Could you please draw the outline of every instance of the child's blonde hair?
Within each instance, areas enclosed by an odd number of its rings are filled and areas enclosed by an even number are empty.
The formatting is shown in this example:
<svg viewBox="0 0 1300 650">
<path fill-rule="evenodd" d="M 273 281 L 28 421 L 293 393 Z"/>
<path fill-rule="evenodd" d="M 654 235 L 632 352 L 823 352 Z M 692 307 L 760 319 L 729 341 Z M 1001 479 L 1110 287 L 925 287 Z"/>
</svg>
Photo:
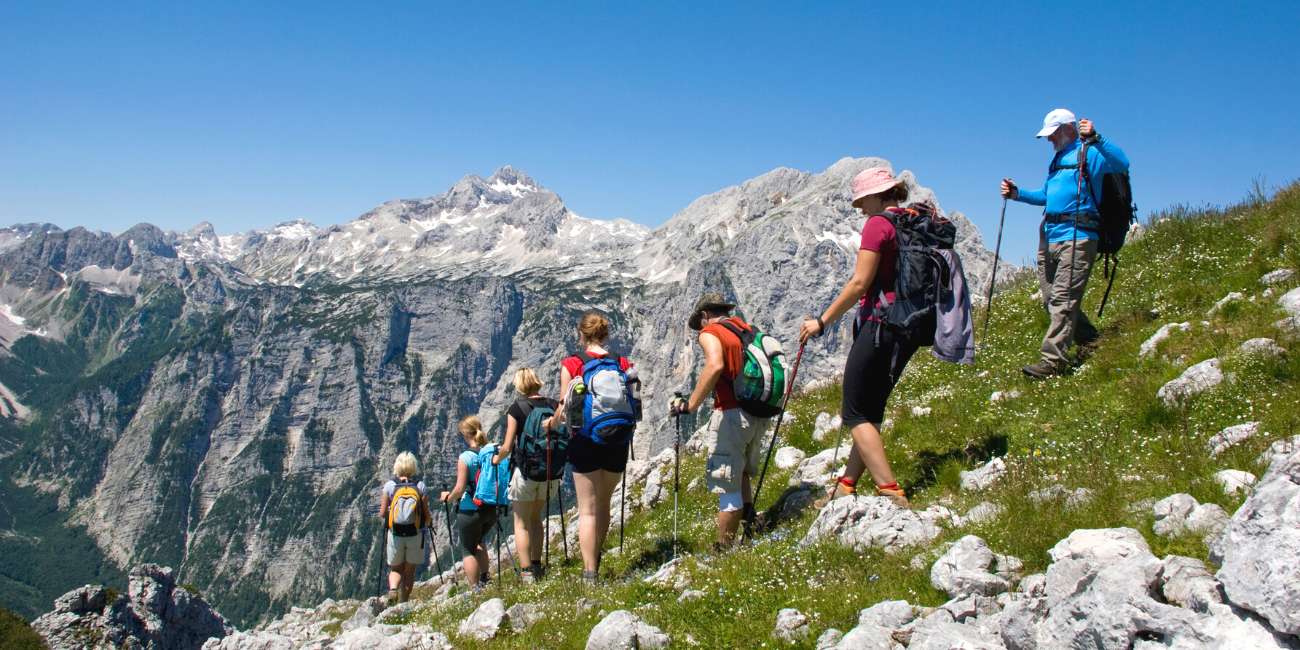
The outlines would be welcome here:
<svg viewBox="0 0 1300 650">
<path fill-rule="evenodd" d="M 409 478 L 415 476 L 418 472 L 418 465 L 416 457 L 411 452 L 408 451 L 399 453 L 394 462 L 393 469 L 393 473 L 395 477 L 405 477 Z"/>
<path fill-rule="evenodd" d="M 483 429 L 480 419 L 475 415 L 469 415 L 460 420 L 459 425 L 459 429 L 462 434 L 473 436 L 474 444 L 480 447 L 486 445 L 488 441 L 486 432 Z"/>
</svg>

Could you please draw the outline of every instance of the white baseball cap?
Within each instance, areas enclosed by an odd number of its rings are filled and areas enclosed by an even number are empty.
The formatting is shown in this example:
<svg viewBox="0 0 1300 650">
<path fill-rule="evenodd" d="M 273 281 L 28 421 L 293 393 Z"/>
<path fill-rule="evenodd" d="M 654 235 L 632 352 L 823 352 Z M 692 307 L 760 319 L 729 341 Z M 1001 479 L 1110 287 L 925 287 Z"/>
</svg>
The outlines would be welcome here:
<svg viewBox="0 0 1300 650">
<path fill-rule="evenodd" d="M 1036 137 L 1039 138 L 1047 137 L 1056 131 L 1061 125 L 1072 124 L 1076 121 L 1075 115 L 1067 109 L 1059 108 L 1051 111 L 1045 116 L 1042 129 L 1037 133 Z"/>
</svg>

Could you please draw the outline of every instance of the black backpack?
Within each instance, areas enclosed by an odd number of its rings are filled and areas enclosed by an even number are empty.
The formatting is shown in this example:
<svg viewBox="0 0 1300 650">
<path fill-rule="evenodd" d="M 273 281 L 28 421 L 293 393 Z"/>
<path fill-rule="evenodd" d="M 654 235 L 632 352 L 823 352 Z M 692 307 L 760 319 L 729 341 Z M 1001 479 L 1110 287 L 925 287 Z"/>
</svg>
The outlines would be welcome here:
<svg viewBox="0 0 1300 650">
<path fill-rule="evenodd" d="M 944 249 L 952 249 L 955 243 L 956 227 L 952 222 L 927 210 L 906 208 L 887 212 L 884 216 L 892 222 L 896 231 L 897 243 L 896 272 L 894 286 L 895 298 L 893 302 L 888 301 L 882 286 L 880 293 L 880 303 L 872 313 L 908 341 L 919 346 L 933 346 L 939 302 L 944 291 L 950 289 L 950 271 L 948 263 L 938 251 Z M 860 312 L 859 320 L 866 316 Z"/>
<path fill-rule="evenodd" d="M 554 480 L 562 477 L 564 465 L 567 461 L 567 447 L 570 436 L 563 432 L 547 431 L 541 426 L 544 420 L 554 415 L 554 409 L 546 405 L 537 406 L 525 399 L 521 399 L 516 402 L 527 415 L 525 421 L 520 424 L 521 430 L 517 433 L 518 441 L 515 446 L 514 461 L 515 465 L 526 479 L 534 481 Z"/>
<path fill-rule="evenodd" d="M 1125 243 L 1127 235 L 1136 219 L 1137 207 L 1134 203 L 1129 172 L 1109 172 L 1102 175 L 1100 180 L 1101 198 L 1098 207 L 1099 221 L 1096 225 L 1099 237 L 1098 253 L 1103 263 L 1104 275 L 1108 282 L 1097 315 L 1100 319 L 1113 285 L 1118 265 L 1118 253 Z M 1087 164 L 1087 151 L 1093 141 L 1089 139 L 1082 142 L 1076 163 L 1072 165 L 1057 165 L 1054 169 L 1078 169 L 1081 177 L 1080 182 L 1092 193 L 1095 180 L 1091 177 Z"/>
</svg>

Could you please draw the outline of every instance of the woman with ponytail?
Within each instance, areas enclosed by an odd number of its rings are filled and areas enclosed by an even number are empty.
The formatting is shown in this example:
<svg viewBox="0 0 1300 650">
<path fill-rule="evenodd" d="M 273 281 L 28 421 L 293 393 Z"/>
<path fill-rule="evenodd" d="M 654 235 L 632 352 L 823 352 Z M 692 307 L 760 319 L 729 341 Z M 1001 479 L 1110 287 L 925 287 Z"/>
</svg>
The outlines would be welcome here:
<svg viewBox="0 0 1300 650">
<path fill-rule="evenodd" d="M 469 449 L 461 453 L 457 461 L 457 480 L 452 490 L 441 493 L 441 501 L 457 504 L 456 526 L 463 558 L 463 568 L 469 586 L 476 591 L 483 589 L 489 578 L 489 560 L 483 540 L 497 521 L 496 506 L 487 504 L 475 505 L 472 486 L 479 469 L 478 451 L 489 442 L 478 417 L 471 415 L 462 419 L 459 424 L 459 430 Z"/>
</svg>

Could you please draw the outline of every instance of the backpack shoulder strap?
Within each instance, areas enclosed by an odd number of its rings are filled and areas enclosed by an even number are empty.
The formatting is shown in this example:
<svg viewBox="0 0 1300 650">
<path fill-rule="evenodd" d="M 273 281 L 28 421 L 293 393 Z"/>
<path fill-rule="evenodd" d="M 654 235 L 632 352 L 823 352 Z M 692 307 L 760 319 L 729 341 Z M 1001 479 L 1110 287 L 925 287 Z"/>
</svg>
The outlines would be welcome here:
<svg viewBox="0 0 1300 650">
<path fill-rule="evenodd" d="M 730 332 L 738 338 L 744 346 L 746 340 L 746 335 L 750 333 L 739 327 L 728 319 L 716 323 Z"/>
</svg>

